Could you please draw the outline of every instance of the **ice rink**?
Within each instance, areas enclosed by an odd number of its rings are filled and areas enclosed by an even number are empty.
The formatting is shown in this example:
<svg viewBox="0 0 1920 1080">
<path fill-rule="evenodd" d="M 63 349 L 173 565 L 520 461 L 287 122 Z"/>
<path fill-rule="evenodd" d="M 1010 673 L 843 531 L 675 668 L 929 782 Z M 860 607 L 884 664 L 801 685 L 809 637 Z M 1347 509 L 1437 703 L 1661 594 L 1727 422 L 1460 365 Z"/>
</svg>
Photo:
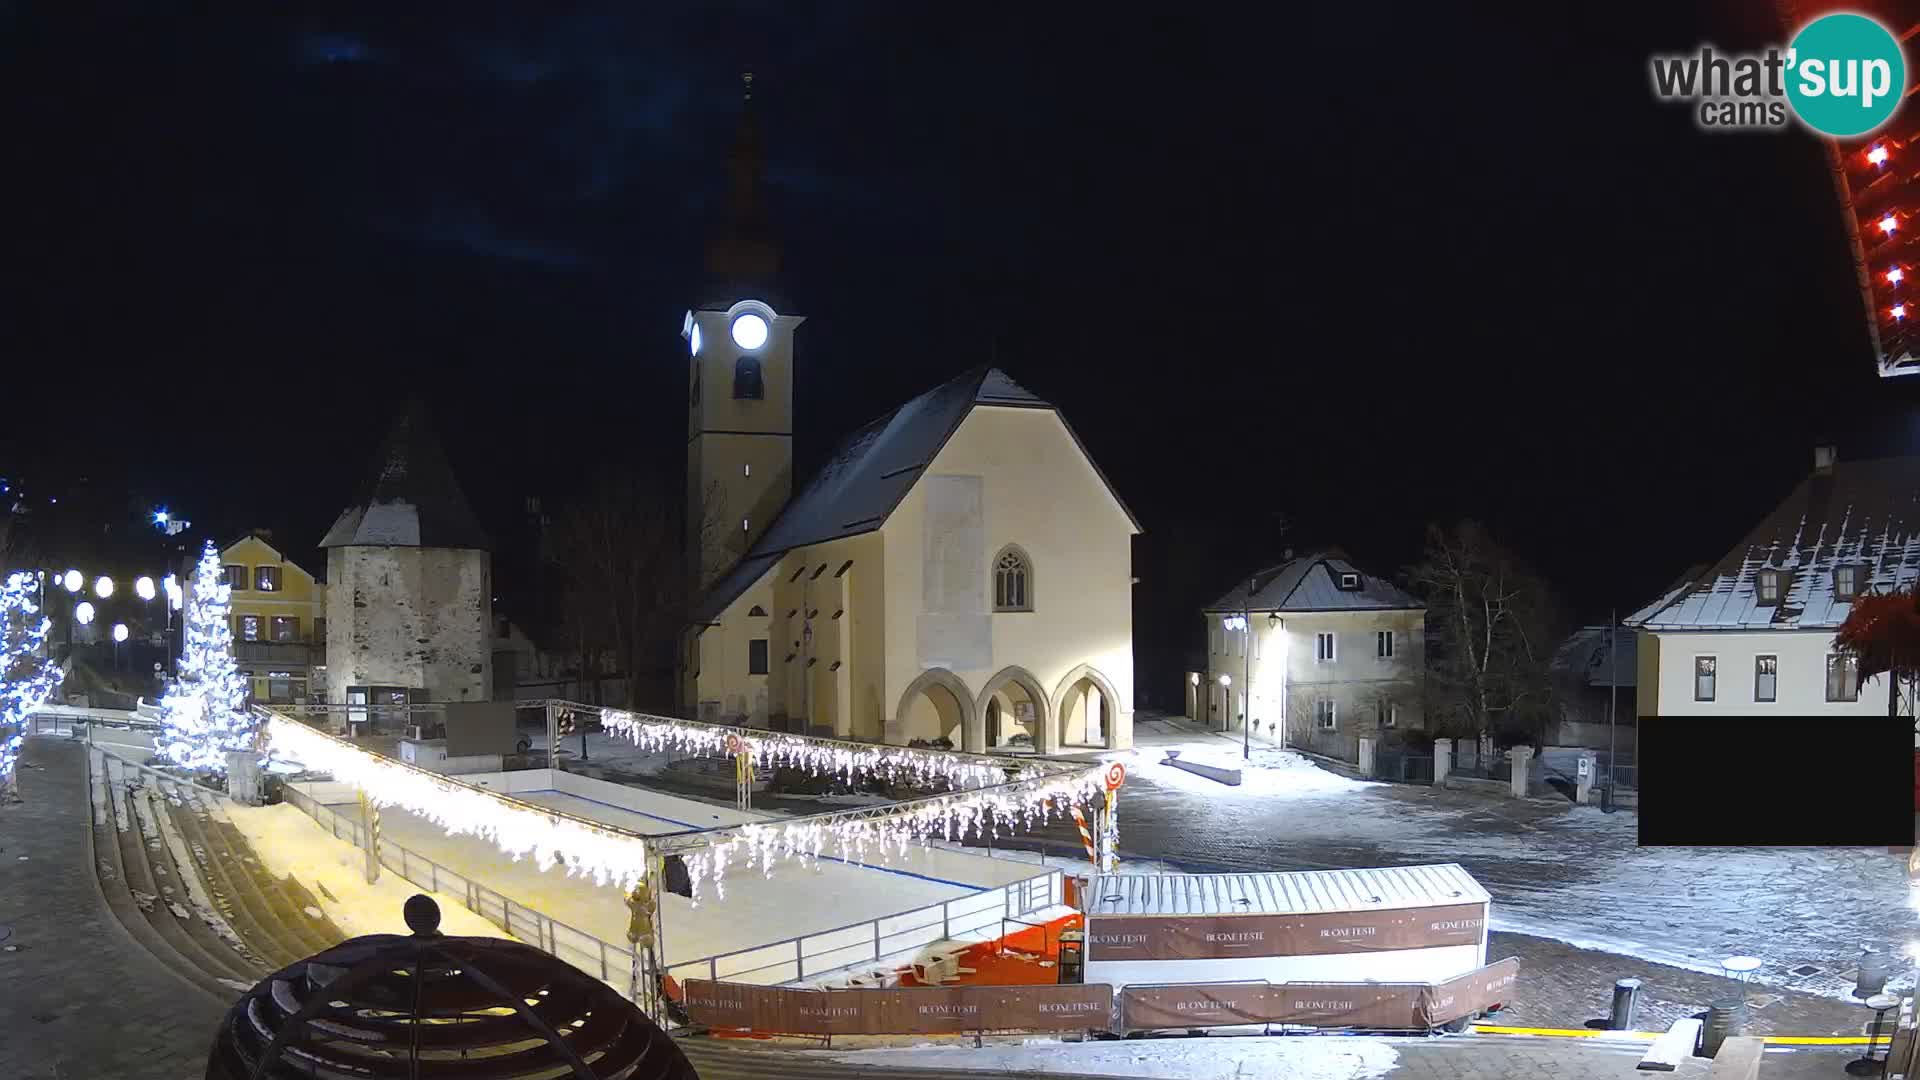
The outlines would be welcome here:
<svg viewBox="0 0 1920 1080">
<path fill-rule="evenodd" d="M 724 898 L 705 882 L 698 905 L 676 894 L 663 897 L 662 944 L 668 966 L 854 925 L 947 901 L 978 897 L 983 903 L 965 903 L 967 909 L 1001 906 L 997 896 L 979 894 L 1045 873 L 1045 867 L 948 850 L 916 848 L 885 863 L 862 864 L 823 859 L 807 867 L 791 861 L 778 864 L 770 876 L 735 868 L 726 875 Z M 432 822 L 395 807 L 381 811 L 383 837 L 554 919 L 609 943 L 625 945 L 629 913 L 619 890 L 508 858 L 485 839 L 448 835 Z M 787 819 L 555 772 L 539 771 L 460 778 L 510 794 L 514 798 L 647 835 Z M 795 975 L 768 965 L 791 960 L 792 946 L 761 952 L 720 968 L 747 981 L 783 981 Z M 359 812 L 352 789 L 333 783 L 301 784 L 317 800 L 350 819 Z M 865 930 L 849 935 L 847 961 L 860 959 L 850 940 L 871 932 Z M 837 938 L 807 944 L 809 956 Z M 834 957 L 808 962 L 808 975 Z M 941 919 L 938 911 L 912 922 Z M 565 785 L 571 792 L 535 784 Z"/>
</svg>

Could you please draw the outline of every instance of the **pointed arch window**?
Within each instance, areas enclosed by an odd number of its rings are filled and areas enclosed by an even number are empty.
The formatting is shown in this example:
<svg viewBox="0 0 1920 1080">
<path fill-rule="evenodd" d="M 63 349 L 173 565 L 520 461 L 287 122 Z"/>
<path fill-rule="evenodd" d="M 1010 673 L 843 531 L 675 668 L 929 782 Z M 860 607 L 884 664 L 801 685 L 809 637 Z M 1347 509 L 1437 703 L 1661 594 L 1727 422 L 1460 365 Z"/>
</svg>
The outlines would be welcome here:
<svg viewBox="0 0 1920 1080">
<path fill-rule="evenodd" d="M 745 399 L 758 400 L 764 397 L 762 372 L 760 358 L 750 355 L 742 355 L 736 361 L 734 374 L 733 395 L 734 399 Z"/>
<path fill-rule="evenodd" d="M 1031 561 L 1023 550 L 1012 544 L 1001 549 L 994 562 L 994 611 L 1033 611 L 1033 571 Z"/>
</svg>

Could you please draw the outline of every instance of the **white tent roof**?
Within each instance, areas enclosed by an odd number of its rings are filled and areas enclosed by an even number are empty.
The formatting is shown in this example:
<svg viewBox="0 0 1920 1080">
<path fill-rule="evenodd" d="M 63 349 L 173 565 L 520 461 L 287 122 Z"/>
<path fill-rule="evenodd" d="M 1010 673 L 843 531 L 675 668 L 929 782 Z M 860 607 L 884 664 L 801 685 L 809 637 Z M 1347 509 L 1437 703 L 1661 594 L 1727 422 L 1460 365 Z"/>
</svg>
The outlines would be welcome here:
<svg viewBox="0 0 1920 1080">
<path fill-rule="evenodd" d="M 1458 864 L 1281 873 L 1230 874 L 1096 875 L 1090 882 L 1084 906 L 1090 916 L 1289 914 L 1397 909 L 1490 902 L 1490 895 Z"/>
</svg>

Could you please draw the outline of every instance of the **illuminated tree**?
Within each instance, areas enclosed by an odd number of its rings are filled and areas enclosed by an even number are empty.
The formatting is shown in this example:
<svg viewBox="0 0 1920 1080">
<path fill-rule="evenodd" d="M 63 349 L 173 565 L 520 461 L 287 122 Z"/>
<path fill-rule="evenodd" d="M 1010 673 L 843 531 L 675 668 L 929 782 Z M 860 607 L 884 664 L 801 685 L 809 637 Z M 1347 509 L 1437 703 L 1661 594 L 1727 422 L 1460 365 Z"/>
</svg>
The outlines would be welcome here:
<svg viewBox="0 0 1920 1080">
<path fill-rule="evenodd" d="M 11 795 L 15 765 L 23 739 L 26 717 L 43 703 L 62 678 L 62 671 L 54 664 L 44 648 L 51 623 L 39 607 L 40 576 L 36 573 L 17 572 L 9 574 L 0 593 L 0 801 Z"/>
<path fill-rule="evenodd" d="M 236 665 L 229 622 L 230 586 L 224 582 L 219 552 L 210 541 L 202 549 L 184 619 L 184 644 L 177 677 L 171 682 L 161 702 L 163 728 L 156 747 L 167 760 L 192 769 L 226 770 L 225 752 L 251 747 L 255 726 L 245 704 L 249 686 Z"/>
</svg>

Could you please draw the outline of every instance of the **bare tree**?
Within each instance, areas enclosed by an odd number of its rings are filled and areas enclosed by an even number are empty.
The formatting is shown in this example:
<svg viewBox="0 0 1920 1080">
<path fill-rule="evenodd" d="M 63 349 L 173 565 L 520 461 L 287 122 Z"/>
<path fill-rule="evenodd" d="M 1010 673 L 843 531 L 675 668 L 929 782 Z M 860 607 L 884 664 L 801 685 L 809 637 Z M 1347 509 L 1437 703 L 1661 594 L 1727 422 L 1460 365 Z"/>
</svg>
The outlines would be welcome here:
<svg viewBox="0 0 1920 1080">
<path fill-rule="evenodd" d="M 1449 530 L 1430 524 L 1423 559 L 1408 571 L 1411 584 L 1427 602 L 1427 711 L 1430 726 L 1438 733 L 1477 735 L 1498 732 L 1532 732 L 1549 717 L 1552 697 L 1549 663 L 1559 629 L 1558 607 L 1547 582 L 1492 538 L 1478 522 L 1462 521 Z"/>
</svg>

